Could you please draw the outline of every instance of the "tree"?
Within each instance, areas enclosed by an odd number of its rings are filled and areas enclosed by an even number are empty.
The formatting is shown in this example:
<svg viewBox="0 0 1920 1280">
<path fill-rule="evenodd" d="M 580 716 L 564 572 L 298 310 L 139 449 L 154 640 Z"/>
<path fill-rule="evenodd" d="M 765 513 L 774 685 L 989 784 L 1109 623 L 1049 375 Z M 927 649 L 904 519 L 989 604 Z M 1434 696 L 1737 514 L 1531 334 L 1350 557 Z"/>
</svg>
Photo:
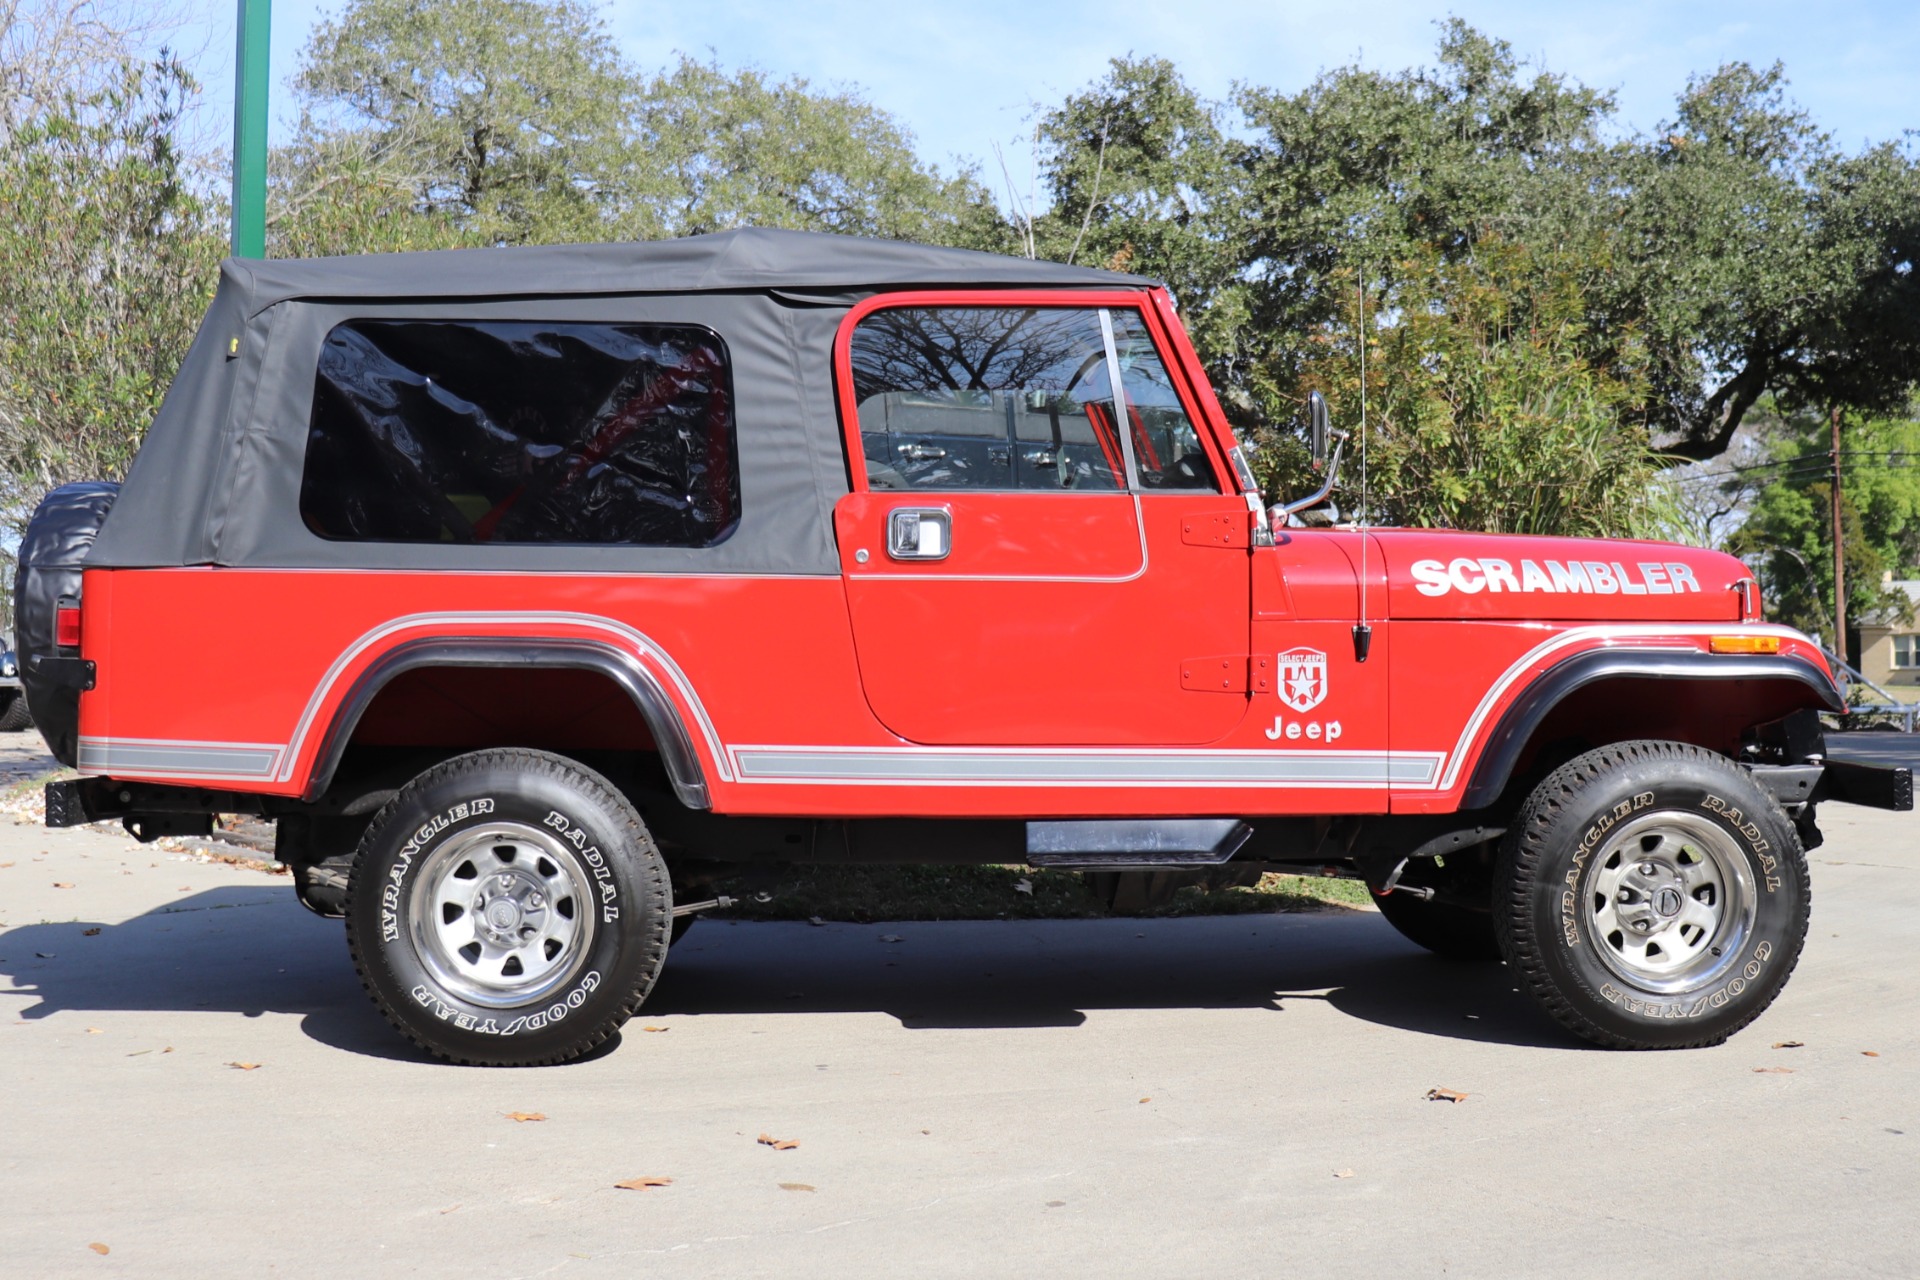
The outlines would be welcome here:
<svg viewBox="0 0 1920 1280">
<path fill-rule="evenodd" d="M 580 0 L 352 0 L 341 16 L 322 25 L 307 45 L 295 83 L 304 112 L 297 142 L 275 156 L 276 218 L 286 250 L 332 252 L 464 243 L 523 243 L 679 236 L 748 225 L 777 226 L 995 248 L 1007 245 L 1004 223 L 971 169 L 949 176 L 916 160 L 911 137 L 892 117 L 850 92 L 820 93 L 800 78 L 778 81 L 752 70 L 733 73 L 687 58 L 655 76 L 643 77 L 624 61 L 594 10 Z"/>
<path fill-rule="evenodd" d="M 486 240 L 504 243 L 603 237 L 619 182 L 620 140 L 633 107 L 634 85 L 596 11 L 577 0 L 353 0 L 338 17 L 319 24 L 304 51 L 294 85 L 303 107 L 298 147 L 283 169 L 321 173 L 335 157 L 357 152 L 390 177 L 398 174 L 412 185 L 416 212 L 443 216 Z"/>
<path fill-rule="evenodd" d="M 1764 401 L 1759 410 L 1770 420 L 1768 457 L 1740 477 L 1753 486 L 1747 518 L 1728 545 L 1754 565 L 1773 616 L 1790 625 L 1831 636 L 1833 620 L 1833 581 L 1831 429 L 1825 413 L 1789 413 L 1775 419 Z M 1849 619 L 1882 616 L 1902 622 L 1912 617 L 1905 594 L 1882 587 L 1883 576 L 1920 577 L 1920 420 L 1907 416 L 1871 417 L 1850 414 L 1843 423 L 1841 518 Z"/>
<path fill-rule="evenodd" d="M 1597 368 L 1586 359 L 1585 301 L 1575 272 L 1519 246 L 1483 240 L 1471 260 L 1449 264 L 1435 250 L 1367 283 L 1366 322 L 1360 321 L 1360 287 L 1353 273 L 1333 273 L 1326 284 L 1343 311 L 1321 329 L 1313 352 L 1303 363 L 1302 379 L 1347 408 L 1350 427 L 1360 398 L 1359 335 L 1367 334 L 1368 482 L 1364 512 L 1359 479 L 1350 460 L 1338 500 L 1353 512 L 1389 524 L 1537 534 L 1604 536 L 1644 532 L 1661 514 L 1651 501 L 1657 468 L 1643 432 L 1622 425 L 1623 410 L 1640 394 L 1630 365 Z M 1306 477 L 1275 475 L 1273 489 L 1301 492 Z"/>
<path fill-rule="evenodd" d="M 0 209 L 33 212 L 0 221 L 0 488 L 0 510 L 17 525 L 45 489 L 68 480 L 121 476 L 156 410 L 211 295 L 223 246 L 217 209 L 194 190 L 177 137 L 183 109 L 197 86 L 179 61 L 164 56 L 155 63 L 122 62 L 104 88 L 38 106 L 0 140 Z"/>
<path fill-rule="evenodd" d="M 1220 107 L 1201 100 L 1164 61 L 1129 59 L 1042 119 L 1054 208 L 1035 237 L 1048 256 L 1123 253 L 1130 268 L 1174 283 L 1229 414 L 1242 429 L 1281 423 L 1299 413 L 1303 373 L 1344 302 L 1333 283 L 1360 269 L 1391 287 L 1403 269 L 1446 270 L 1469 262 L 1488 239 L 1520 247 L 1579 286 L 1581 359 L 1596 371 L 1634 363 L 1638 399 L 1620 404 L 1623 425 L 1648 431 L 1672 460 L 1719 456 L 1762 395 L 1790 406 L 1837 403 L 1865 413 L 1894 410 L 1920 376 L 1920 167 L 1911 145 L 1888 143 L 1845 156 L 1785 99 L 1783 75 L 1734 63 L 1687 87 L 1673 122 L 1652 138 L 1614 138 L 1612 97 L 1560 76 L 1526 72 L 1509 47 L 1454 19 L 1442 24 L 1436 67 L 1393 73 L 1339 67 L 1297 93 L 1243 86 L 1234 100 L 1250 138 L 1237 144 Z"/>
<path fill-rule="evenodd" d="M 683 57 L 639 91 L 635 136 L 627 146 L 621 230 L 643 238 L 695 234 L 753 225 L 914 240 L 983 249 L 1008 248 L 1007 231 L 989 193 L 969 168 L 950 177 L 916 160 L 911 135 L 890 116 L 850 91 L 818 93 L 801 77 L 776 82 L 754 69 L 727 74 L 718 65 Z"/>
<path fill-rule="evenodd" d="M 1778 63 L 1764 72 L 1736 62 L 1688 86 L 1675 119 L 1621 168 L 1630 196 L 1624 200 L 1620 284 L 1610 309 L 1641 326 L 1653 357 L 1650 418 L 1673 438 L 1666 450 L 1678 458 L 1703 459 L 1723 453 L 1752 407 L 1771 394 L 1786 408 L 1842 404 L 1858 412 L 1883 413 L 1901 408 L 1920 371 L 1920 168 L 1908 149 L 1889 143 L 1846 157 L 1784 95 L 1784 75 Z"/>
</svg>

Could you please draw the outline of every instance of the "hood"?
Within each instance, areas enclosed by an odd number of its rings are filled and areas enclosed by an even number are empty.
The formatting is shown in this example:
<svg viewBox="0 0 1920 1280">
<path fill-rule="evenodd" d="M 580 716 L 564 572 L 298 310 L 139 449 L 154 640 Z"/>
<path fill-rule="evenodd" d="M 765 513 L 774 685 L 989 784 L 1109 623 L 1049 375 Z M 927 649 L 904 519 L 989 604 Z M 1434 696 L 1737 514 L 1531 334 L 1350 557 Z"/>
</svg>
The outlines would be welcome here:
<svg viewBox="0 0 1920 1280">
<path fill-rule="evenodd" d="M 1564 620 L 1737 621 L 1743 612 L 1739 582 L 1754 582 L 1751 572 L 1738 560 L 1726 554 L 1662 542 L 1442 532 L 1427 530 L 1379 530 L 1373 535 L 1386 564 L 1391 614 L 1394 618 L 1487 618 Z M 1747 589 L 1757 602 L 1757 585 Z"/>
</svg>

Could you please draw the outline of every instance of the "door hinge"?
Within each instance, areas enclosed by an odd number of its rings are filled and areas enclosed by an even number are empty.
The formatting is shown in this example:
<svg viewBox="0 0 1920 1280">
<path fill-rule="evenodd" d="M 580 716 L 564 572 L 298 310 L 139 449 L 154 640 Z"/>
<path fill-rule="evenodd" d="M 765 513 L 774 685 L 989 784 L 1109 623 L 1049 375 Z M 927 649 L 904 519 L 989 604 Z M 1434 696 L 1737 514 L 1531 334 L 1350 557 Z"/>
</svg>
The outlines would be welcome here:
<svg viewBox="0 0 1920 1280">
<path fill-rule="evenodd" d="M 1184 690 L 1203 692 L 1246 693 L 1264 693 L 1272 691 L 1273 658 L 1264 656 L 1249 657 L 1234 655 L 1190 659 L 1180 662 L 1181 685 Z"/>
<path fill-rule="evenodd" d="M 1182 542 L 1191 545 L 1230 548 L 1247 548 L 1250 543 L 1249 519 L 1247 513 L 1243 511 L 1209 516 L 1189 516 L 1182 520 Z"/>
</svg>

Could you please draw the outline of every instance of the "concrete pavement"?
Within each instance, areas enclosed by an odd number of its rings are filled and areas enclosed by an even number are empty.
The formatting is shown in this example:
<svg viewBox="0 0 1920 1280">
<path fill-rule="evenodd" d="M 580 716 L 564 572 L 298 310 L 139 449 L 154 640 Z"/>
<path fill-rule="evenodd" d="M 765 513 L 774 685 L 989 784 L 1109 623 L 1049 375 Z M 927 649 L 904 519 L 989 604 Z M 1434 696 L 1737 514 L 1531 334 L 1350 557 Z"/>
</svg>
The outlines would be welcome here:
<svg viewBox="0 0 1920 1280">
<path fill-rule="evenodd" d="M 53 832 L 0 820 L 0 1271 L 10 1276 L 945 1276 L 1606 1275 L 1676 1269 L 1694 1274 L 1913 1275 L 1920 1257 L 1920 978 L 1915 963 L 1920 817 L 1829 808 L 1827 846 L 1814 854 L 1815 933 L 1788 991 L 1759 1024 L 1718 1049 L 1653 1055 L 1598 1052 L 1564 1037 L 1515 992 L 1500 966 L 1451 966 L 1407 945 L 1372 912 L 1176 920 L 851 926 L 699 923 L 676 950 L 656 995 L 612 1049 L 571 1067 L 513 1071 L 454 1068 L 416 1058 L 379 1018 L 351 972 L 339 924 L 303 912 L 284 879 L 186 860 L 99 831 Z M 637 1192 L 613 1184 L 646 1175 L 673 1182 Z M 1424 1100 L 1437 1086 L 1467 1093 L 1460 1104 Z"/>
</svg>

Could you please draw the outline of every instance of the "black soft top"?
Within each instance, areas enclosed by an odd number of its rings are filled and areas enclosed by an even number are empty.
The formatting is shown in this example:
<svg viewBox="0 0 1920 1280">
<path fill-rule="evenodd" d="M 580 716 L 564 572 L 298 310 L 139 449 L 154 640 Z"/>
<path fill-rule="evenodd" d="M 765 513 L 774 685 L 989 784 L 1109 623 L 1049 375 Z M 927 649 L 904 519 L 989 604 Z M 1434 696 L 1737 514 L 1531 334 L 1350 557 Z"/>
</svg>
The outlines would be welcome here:
<svg viewBox="0 0 1920 1280">
<path fill-rule="evenodd" d="M 619 292 L 677 293 L 776 290 L 868 291 L 909 286 L 1144 287 L 1149 280 L 1104 270 L 912 243 L 783 230 L 743 229 L 676 240 L 603 244 L 450 250 L 310 259 L 226 260 L 221 274 L 245 294 L 249 314 L 289 299 L 574 295 Z"/>
<path fill-rule="evenodd" d="M 830 510 L 848 483 L 832 386 L 831 347 L 839 322 L 859 296 L 904 288 L 1148 289 L 1151 280 L 1102 270 L 908 243 L 788 231 L 748 229 L 672 241 L 440 251 L 301 260 L 225 260 L 215 297 L 86 563 L 91 567 L 231 566 L 235 567 L 682 573 L 836 574 Z M 327 541 L 301 523 L 299 497 L 320 348 L 336 324 L 368 318 L 693 324 L 721 335 L 732 363 L 742 498 L 741 525 L 728 540 L 709 548 L 549 545 L 470 546 Z"/>
</svg>

